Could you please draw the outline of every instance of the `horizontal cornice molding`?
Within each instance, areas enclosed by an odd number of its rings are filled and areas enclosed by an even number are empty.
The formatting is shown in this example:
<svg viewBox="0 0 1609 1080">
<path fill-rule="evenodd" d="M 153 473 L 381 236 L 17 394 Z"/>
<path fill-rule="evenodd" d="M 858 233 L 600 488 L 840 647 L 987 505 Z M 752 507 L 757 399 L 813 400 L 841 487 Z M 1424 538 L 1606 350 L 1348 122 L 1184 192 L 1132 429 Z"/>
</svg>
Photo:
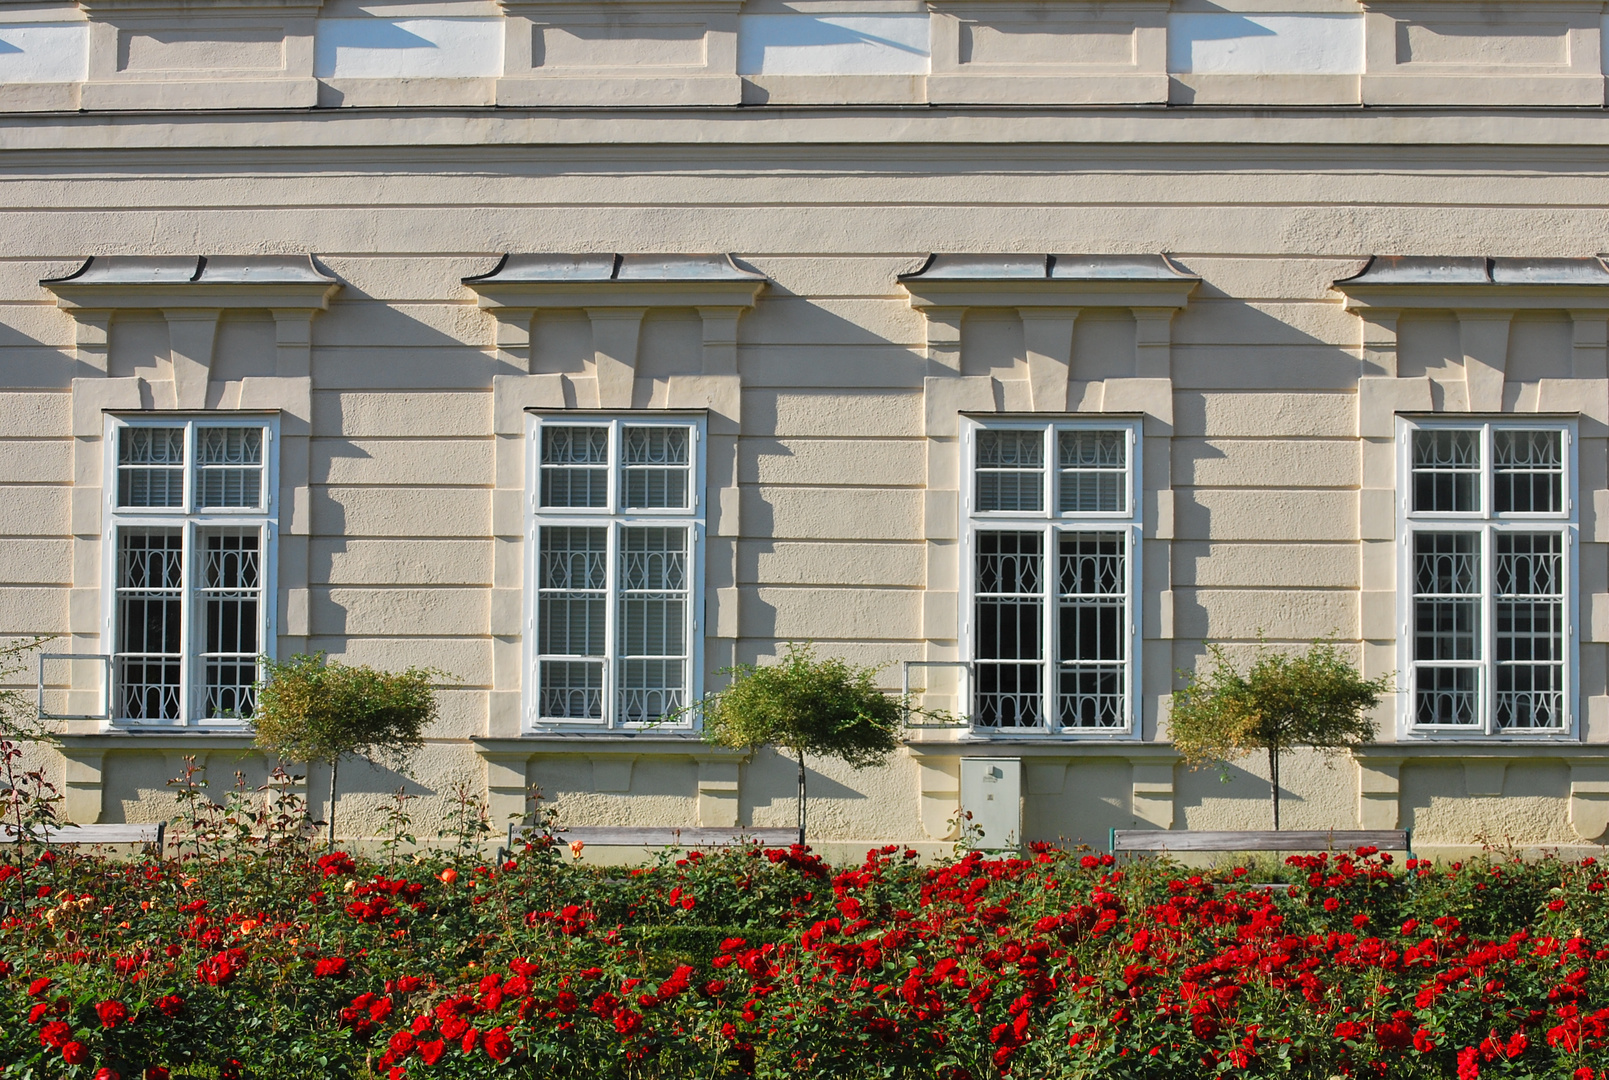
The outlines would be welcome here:
<svg viewBox="0 0 1609 1080">
<path fill-rule="evenodd" d="M 311 256 L 195 256 L 177 257 L 91 256 L 77 271 L 64 277 L 42 280 L 40 284 L 55 293 L 59 307 L 70 309 L 99 309 L 157 308 L 323 310 L 342 283 L 314 265 Z"/>
<path fill-rule="evenodd" d="M 508 254 L 490 273 L 463 278 L 463 283 L 477 293 L 480 308 L 552 309 L 560 308 L 723 307 L 751 307 L 766 282 L 764 275 L 738 268 L 728 254 L 669 255 L 603 254 Z"/>
<path fill-rule="evenodd" d="M 1495 311 L 1548 309 L 1609 310 L 1609 268 L 1601 258 L 1547 258 L 1374 256 L 1359 274 L 1334 282 L 1334 288 L 1347 296 L 1347 309 Z"/>
<path fill-rule="evenodd" d="M 899 277 L 900 284 L 910 293 L 912 307 L 1184 307 L 1200 279 L 1182 271 L 1163 255 L 994 255 L 934 254 L 919 271 Z"/>
</svg>

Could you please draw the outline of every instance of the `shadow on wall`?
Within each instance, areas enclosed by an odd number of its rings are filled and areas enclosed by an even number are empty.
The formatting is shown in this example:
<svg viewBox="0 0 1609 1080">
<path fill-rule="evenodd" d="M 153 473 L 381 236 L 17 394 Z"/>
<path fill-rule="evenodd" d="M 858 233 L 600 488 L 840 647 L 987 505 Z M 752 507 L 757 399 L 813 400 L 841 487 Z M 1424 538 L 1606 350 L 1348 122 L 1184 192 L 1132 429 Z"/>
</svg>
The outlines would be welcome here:
<svg viewBox="0 0 1609 1080">
<path fill-rule="evenodd" d="M 797 761 L 774 747 L 760 747 L 741 769 L 739 823 L 753 827 L 789 827 L 796 823 Z M 806 758 L 806 780 L 811 822 L 828 823 L 826 803 L 867 799 L 864 792 L 848 786 L 820 771 Z"/>
<path fill-rule="evenodd" d="M 1238 830 L 1263 830 L 1271 828 L 1271 799 L 1268 778 L 1238 765 L 1230 763 L 1193 769 L 1182 764 L 1175 769 L 1175 828 L 1190 828 L 1193 821 L 1211 820 L 1214 828 Z M 1307 799 L 1283 783 L 1280 788 L 1282 815 L 1296 820 Z M 1287 754 L 1282 760 L 1282 776 L 1290 766 Z M 1349 821 L 1337 823 L 1336 827 L 1351 828 L 1356 826 Z M 1336 766 L 1351 769 L 1350 761 Z"/>
<path fill-rule="evenodd" d="M 107 754 L 104 765 L 104 822 L 171 820 L 180 808 L 173 785 L 150 786 L 153 777 L 169 773 L 172 780 L 182 775 L 185 763 L 181 754 Z M 198 763 L 206 766 L 205 773 L 196 777 L 213 803 L 223 806 L 239 781 L 253 803 L 261 802 L 274 763 L 253 750 L 219 751 L 198 755 Z M 343 806 L 350 800 L 371 804 L 385 801 L 400 788 L 409 796 L 422 797 L 438 794 L 436 790 L 393 769 L 361 759 L 347 759 L 340 765 L 339 796 Z M 310 794 L 310 810 L 315 818 L 324 815 L 327 798 L 329 770 L 326 764 L 286 763 L 285 772 L 306 778 L 304 792 Z"/>
</svg>

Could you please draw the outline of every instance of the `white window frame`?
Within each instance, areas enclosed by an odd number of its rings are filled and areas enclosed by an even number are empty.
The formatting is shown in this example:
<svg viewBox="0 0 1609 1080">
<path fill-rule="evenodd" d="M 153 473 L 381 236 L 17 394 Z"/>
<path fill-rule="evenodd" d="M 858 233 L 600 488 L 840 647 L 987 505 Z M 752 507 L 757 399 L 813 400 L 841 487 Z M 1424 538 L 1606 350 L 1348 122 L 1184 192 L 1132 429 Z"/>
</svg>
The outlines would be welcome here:
<svg viewBox="0 0 1609 1080">
<path fill-rule="evenodd" d="M 619 600 L 619 538 L 625 527 L 684 525 L 690 534 L 688 598 L 684 629 L 688 653 L 688 703 L 699 700 L 703 692 L 704 639 L 707 416 L 701 412 L 563 412 L 528 412 L 526 446 L 526 522 L 524 570 L 522 715 L 525 734 L 580 733 L 602 734 L 650 730 L 678 734 L 695 732 L 699 724 L 689 716 L 677 722 L 620 722 L 615 681 L 620 665 L 617 629 Z M 607 526 L 605 646 L 602 682 L 602 720 L 567 720 L 539 717 L 542 659 L 554 659 L 538 651 L 536 620 L 539 590 L 540 529 L 544 527 L 594 527 Z M 691 430 L 689 507 L 625 509 L 620 506 L 623 464 L 620 448 L 622 428 L 658 426 Z M 547 508 L 540 506 L 542 430 L 546 427 L 598 426 L 608 428 L 608 469 L 606 506 Z"/>
<path fill-rule="evenodd" d="M 249 719 L 203 717 L 201 707 L 204 689 L 200 641 L 202 590 L 196 582 L 196 537 L 204 530 L 217 527 L 258 528 L 262 537 L 260 602 L 258 616 L 259 654 L 273 659 L 277 654 L 278 441 L 279 421 L 277 413 L 144 413 L 106 416 L 103 429 L 102 554 L 102 642 L 108 659 L 118 655 L 118 536 L 123 528 L 181 528 L 184 601 L 180 604 L 182 650 L 179 718 L 167 721 L 120 717 L 115 658 L 110 675 L 107 728 L 122 730 L 241 730 L 249 727 Z M 195 509 L 196 429 L 211 427 L 261 427 L 264 431 L 261 507 Z M 184 428 L 185 449 L 182 505 L 175 507 L 118 507 L 118 448 L 121 431 L 141 427 Z"/>
<path fill-rule="evenodd" d="M 973 734 L 994 739 L 1073 739 L 1089 741 L 1138 740 L 1142 732 L 1139 689 L 1141 676 L 1141 608 L 1143 504 L 1143 450 L 1142 419 L 1130 417 L 1093 415 L 1051 418 L 963 416 L 960 435 L 961 535 L 959 546 L 961 650 L 969 675 L 969 721 Z M 1121 533 L 1125 539 L 1125 594 L 1126 648 L 1123 725 L 1108 728 L 1064 727 L 1058 723 L 1053 657 L 1058 651 L 1058 594 L 1051 583 L 1056 582 L 1055 539 L 1059 533 Z M 977 723 L 976 628 L 976 533 L 989 531 L 1042 532 L 1045 563 L 1041 635 L 1045 676 L 1040 685 L 1045 726 L 1006 728 Z M 1127 506 L 1119 511 L 1061 514 L 1056 507 L 1060 472 L 1056 450 L 1058 432 L 1073 430 L 1121 431 L 1127 435 Z M 988 430 L 1023 430 L 1044 432 L 1044 488 L 1039 511 L 977 511 L 975 469 L 978 433 Z"/>
<path fill-rule="evenodd" d="M 1448 739 L 1572 741 L 1580 739 L 1579 675 L 1578 502 L 1578 431 L 1574 419 L 1540 415 L 1507 414 L 1499 417 L 1475 415 L 1397 416 L 1396 428 L 1397 522 L 1398 736 L 1405 739 Z M 1564 724 L 1551 728 L 1499 728 L 1495 709 L 1496 630 L 1494 577 L 1495 536 L 1502 532 L 1519 533 L 1558 532 L 1562 538 L 1563 647 L 1562 651 Z M 1469 725 L 1423 724 L 1416 722 L 1417 672 L 1415 657 L 1415 536 L 1419 533 L 1475 532 L 1481 561 L 1479 660 L 1453 666 L 1471 666 L 1477 671 L 1479 723 Z M 1552 513 L 1493 512 L 1494 433 L 1504 430 L 1560 431 L 1563 435 L 1562 511 Z M 1412 444 L 1415 431 L 1448 430 L 1478 430 L 1480 439 L 1479 510 L 1466 512 L 1414 511 Z"/>
</svg>

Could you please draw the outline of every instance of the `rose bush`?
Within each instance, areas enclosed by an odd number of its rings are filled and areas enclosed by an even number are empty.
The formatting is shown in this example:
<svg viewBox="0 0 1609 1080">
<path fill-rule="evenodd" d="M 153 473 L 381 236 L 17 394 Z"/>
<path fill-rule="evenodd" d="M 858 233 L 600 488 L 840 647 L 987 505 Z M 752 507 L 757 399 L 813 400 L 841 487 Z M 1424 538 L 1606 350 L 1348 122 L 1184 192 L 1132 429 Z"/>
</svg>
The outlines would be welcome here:
<svg viewBox="0 0 1609 1080">
<path fill-rule="evenodd" d="M 429 854 L 387 867 L 347 854 L 275 849 L 220 858 L 117 860 L 68 851 L 15 851 L 0 871 L 0 1076 L 36 1080 L 182 1077 L 636 1078 L 825 1076 L 872 1079 L 1327 1077 L 1604 1079 L 1609 1076 L 1609 874 L 1596 861 L 1497 857 L 1439 866 L 1370 851 L 1291 858 L 1280 887 L 1254 886 L 1247 867 L 1195 872 L 1166 863 L 1036 847 L 1022 857 L 967 853 L 933 865 L 898 847 L 875 850 L 858 866 L 832 867 L 805 848 L 675 852 L 632 871 L 563 862 L 547 836 L 501 865 L 472 865 Z"/>
</svg>

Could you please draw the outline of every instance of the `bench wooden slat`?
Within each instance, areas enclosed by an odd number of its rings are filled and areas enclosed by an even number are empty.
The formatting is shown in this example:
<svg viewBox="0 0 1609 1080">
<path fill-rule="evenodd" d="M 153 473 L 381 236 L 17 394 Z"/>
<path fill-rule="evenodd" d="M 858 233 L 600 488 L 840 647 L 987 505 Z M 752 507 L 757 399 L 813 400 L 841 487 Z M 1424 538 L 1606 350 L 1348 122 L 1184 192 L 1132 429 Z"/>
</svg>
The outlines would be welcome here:
<svg viewBox="0 0 1609 1080">
<path fill-rule="evenodd" d="M 1293 851 L 1349 851 L 1365 845 L 1385 850 L 1405 851 L 1409 849 L 1409 833 L 1405 830 L 1296 830 L 1268 831 L 1116 830 L 1113 834 L 1113 851 L 1188 852 Z"/>
<path fill-rule="evenodd" d="M 786 828 L 735 829 L 695 827 L 676 828 L 658 827 L 571 827 L 558 834 L 556 839 L 562 844 L 577 840 L 588 846 L 657 847 L 676 845 L 686 847 L 724 846 L 757 841 L 768 846 L 785 846 L 797 841 L 797 830 Z M 510 830 L 510 845 L 518 842 L 521 834 L 518 830 Z"/>
</svg>

